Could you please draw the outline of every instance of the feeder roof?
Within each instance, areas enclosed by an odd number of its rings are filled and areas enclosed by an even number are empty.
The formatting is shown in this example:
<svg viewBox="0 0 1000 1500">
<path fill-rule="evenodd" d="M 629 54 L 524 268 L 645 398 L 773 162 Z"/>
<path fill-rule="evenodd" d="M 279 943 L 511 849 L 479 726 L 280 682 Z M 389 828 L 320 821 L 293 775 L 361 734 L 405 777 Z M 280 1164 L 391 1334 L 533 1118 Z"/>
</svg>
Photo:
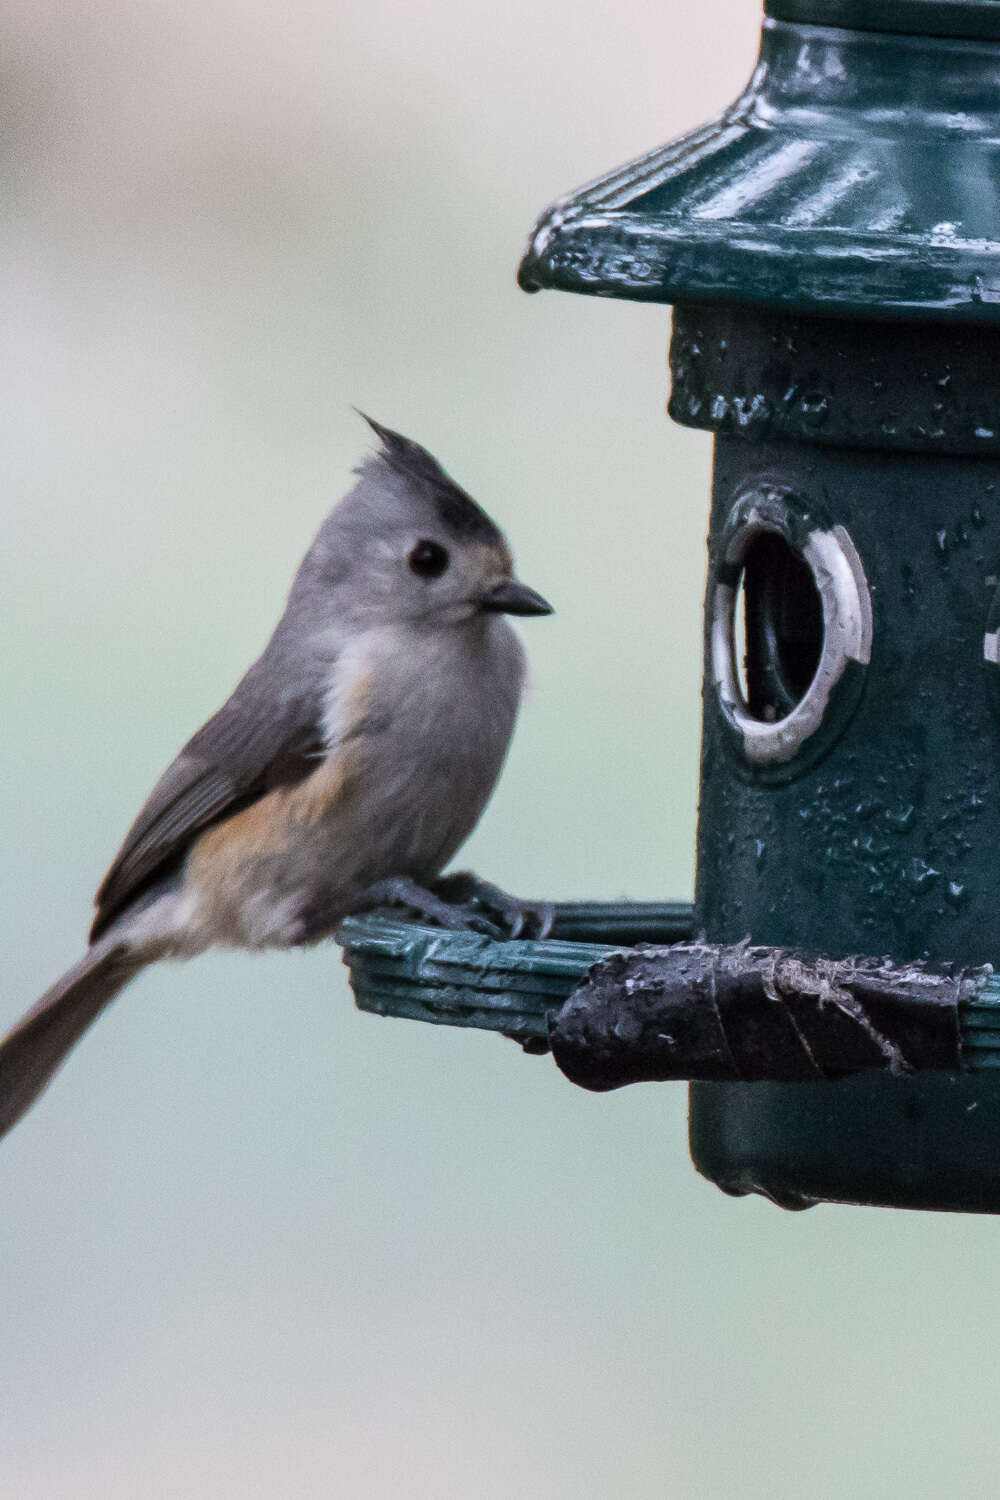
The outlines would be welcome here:
<svg viewBox="0 0 1000 1500">
<path fill-rule="evenodd" d="M 641 301 L 746 303 L 853 316 L 1000 323 L 1000 0 L 770 0 L 757 67 L 743 96 L 718 118 L 556 202 L 536 224 L 518 275 L 524 290 L 554 288 Z M 890 16 L 896 32 L 879 29 Z"/>
</svg>

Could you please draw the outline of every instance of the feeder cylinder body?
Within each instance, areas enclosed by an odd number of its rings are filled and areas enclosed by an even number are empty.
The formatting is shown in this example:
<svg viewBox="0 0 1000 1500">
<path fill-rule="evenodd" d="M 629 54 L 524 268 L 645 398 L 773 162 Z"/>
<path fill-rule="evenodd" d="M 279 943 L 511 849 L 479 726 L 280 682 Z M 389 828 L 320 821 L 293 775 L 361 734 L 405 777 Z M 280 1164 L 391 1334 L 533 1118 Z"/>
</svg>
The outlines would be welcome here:
<svg viewBox="0 0 1000 1500">
<path fill-rule="evenodd" d="M 1000 790 L 1000 610 L 995 602 L 1000 554 L 1000 0 L 766 0 L 760 55 L 744 93 L 714 120 L 559 199 L 537 222 L 519 271 L 521 285 L 674 305 L 672 417 L 716 434 L 705 645 L 704 738 L 696 900 L 698 926 L 710 942 L 786 945 L 833 958 L 854 954 L 975 966 L 1000 960 Z M 1000 1212 L 1000 1083 L 955 1072 L 813 1084 L 695 1084 L 691 1090 L 691 1147 L 697 1166 L 728 1192 L 762 1192 L 791 1207 L 822 1200 Z"/>
<path fill-rule="evenodd" d="M 696 927 L 716 943 L 791 944 L 834 958 L 857 953 L 973 965 L 1000 953 L 996 852 L 1000 845 L 1000 667 L 993 633 L 1000 566 L 1000 452 L 985 413 L 1000 410 L 1000 333 L 984 330 L 842 322 L 755 310 L 688 307 L 674 313 L 672 416 L 716 431 L 709 553 Z M 823 1199 L 922 1207 L 1000 1211 L 1000 1080 L 942 1075 L 897 1078 L 879 1075 L 822 1084 L 696 1084 L 691 1086 L 691 1147 L 698 1168 L 730 1193 L 760 1192 L 789 1207 Z M 870 612 L 867 637 L 813 714 L 794 733 L 787 730 L 816 684 L 809 680 L 840 601 L 849 615 L 857 587 L 866 591 Z M 745 666 L 728 701 L 716 666 L 725 632 Z M 838 556 L 822 548 L 823 537 L 845 548 L 861 578 L 840 567 L 847 600 L 836 599 Z"/>
</svg>

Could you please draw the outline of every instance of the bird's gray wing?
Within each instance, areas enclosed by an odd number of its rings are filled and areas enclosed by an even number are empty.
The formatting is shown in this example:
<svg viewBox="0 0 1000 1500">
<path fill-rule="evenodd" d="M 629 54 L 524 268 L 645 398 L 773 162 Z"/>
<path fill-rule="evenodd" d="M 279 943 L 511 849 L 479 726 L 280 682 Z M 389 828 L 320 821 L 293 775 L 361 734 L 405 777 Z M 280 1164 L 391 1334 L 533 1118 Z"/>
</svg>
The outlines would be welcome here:
<svg viewBox="0 0 1000 1500">
<path fill-rule="evenodd" d="M 94 941 L 125 908 L 171 869 L 187 850 L 195 835 L 224 816 L 243 808 L 277 785 L 294 783 L 312 771 L 323 748 L 320 695 L 306 687 L 298 692 L 289 692 L 277 662 L 257 662 L 220 710 L 193 736 L 157 783 L 135 821 L 96 896 L 97 912 L 90 935 Z"/>
</svg>

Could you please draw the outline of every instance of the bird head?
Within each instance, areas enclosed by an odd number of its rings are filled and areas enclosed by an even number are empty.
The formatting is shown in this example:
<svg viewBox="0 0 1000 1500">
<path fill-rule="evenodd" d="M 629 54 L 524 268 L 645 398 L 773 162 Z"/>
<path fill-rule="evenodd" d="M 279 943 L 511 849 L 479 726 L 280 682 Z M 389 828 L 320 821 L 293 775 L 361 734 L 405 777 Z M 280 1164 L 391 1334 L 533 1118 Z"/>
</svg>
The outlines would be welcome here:
<svg viewBox="0 0 1000 1500">
<path fill-rule="evenodd" d="M 380 446 L 359 465 L 357 485 L 328 515 L 302 565 L 293 592 L 307 592 L 314 606 L 318 595 L 326 595 L 338 622 L 358 625 L 393 624 L 433 627 L 455 626 L 500 615 L 543 615 L 553 612 L 546 599 L 516 578 L 511 553 L 504 535 L 486 512 L 457 484 L 425 448 L 366 416 Z"/>
</svg>

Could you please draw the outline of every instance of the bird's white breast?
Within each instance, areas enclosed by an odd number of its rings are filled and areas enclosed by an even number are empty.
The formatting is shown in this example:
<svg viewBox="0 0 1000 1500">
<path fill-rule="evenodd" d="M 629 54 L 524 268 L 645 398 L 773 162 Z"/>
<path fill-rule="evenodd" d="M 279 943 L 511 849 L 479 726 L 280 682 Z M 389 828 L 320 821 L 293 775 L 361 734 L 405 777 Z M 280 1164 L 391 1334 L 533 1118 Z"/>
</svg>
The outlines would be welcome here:
<svg viewBox="0 0 1000 1500">
<path fill-rule="evenodd" d="M 306 779 L 270 792 L 199 839 L 188 862 L 185 890 L 198 900 L 190 934 L 203 946 L 216 941 L 247 946 L 282 946 L 330 931 L 376 881 L 403 874 L 425 883 L 439 873 L 471 831 L 486 804 L 503 761 L 516 716 L 524 669 L 520 643 L 505 621 L 492 619 L 445 631 L 380 630 L 364 634 L 337 656 L 324 697 L 322 724 L 328 747 Z"/>
<path fill-rule="evenodd" d="M 520 698 L 524 667 L 520 641 L 506 620 L 497 616 L 473 620 L 463 626 L 428 630 L 395 627 L 366 633 L 342 653 L 333 670 L 325 700 L 324 725 L 331 754 L 358 755 L 357 831 L 382 868 L 378 875 L 436 873 L 473 828 L 491 792 L 509 744 Z"/>
</svg>

